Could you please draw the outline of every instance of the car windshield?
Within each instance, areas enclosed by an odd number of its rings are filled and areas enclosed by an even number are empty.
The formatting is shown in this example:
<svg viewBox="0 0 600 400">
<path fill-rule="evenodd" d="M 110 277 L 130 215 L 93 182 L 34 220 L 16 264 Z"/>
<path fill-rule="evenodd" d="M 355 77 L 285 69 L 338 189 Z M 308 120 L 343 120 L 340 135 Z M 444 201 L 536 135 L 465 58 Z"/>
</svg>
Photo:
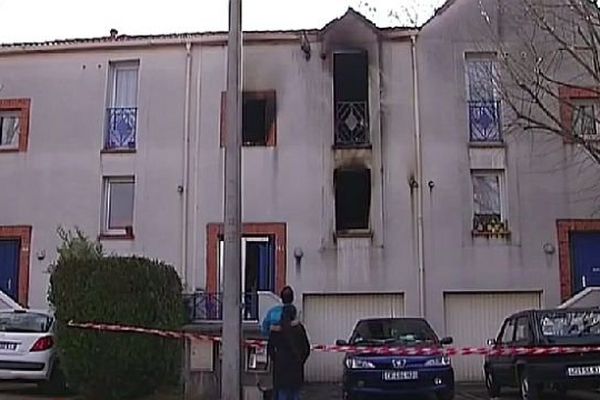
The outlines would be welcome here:
<svg viewBox="0 0 600 400">
<path fill-rule="evenodd" d="M 415 319 L 383 319 L 381 320 L 366 320 L 358 322 L 351 339 L 351 344 L 364 345 L 385 345 L 389 344 L 400 345 L 413 345 L 437 343 L 438 339 L 435 333 L 426 321 Z"/>
<path fill-rule="evenodd" d="M 11 312 L 0 312 L 0 332 L 13 332 L 36 333 L 41 333 L 49 331 L 53 322 L 53 318 L 47 315 L 40 313 L 35 313 L 29 312 L 25 313 Z"/>
<path fill-rule="evenodd" d="M 556 311 L 541 313 L 539 321 L 540 321 L 541 331 L 544 336 L 549 342 L 556 343 L 567 340 L 571 342 L 574 339 L 585 337 L 586 338 L 600 340 L 600 311 Z"/>
</svg>

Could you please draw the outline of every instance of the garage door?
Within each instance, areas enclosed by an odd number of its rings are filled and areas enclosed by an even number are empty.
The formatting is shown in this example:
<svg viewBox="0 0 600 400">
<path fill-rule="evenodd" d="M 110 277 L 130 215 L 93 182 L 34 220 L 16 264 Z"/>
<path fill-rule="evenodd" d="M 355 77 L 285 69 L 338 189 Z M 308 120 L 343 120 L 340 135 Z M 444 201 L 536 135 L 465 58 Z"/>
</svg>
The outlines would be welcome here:
<svg viewBox="0 0 600 400">
<path fill-rule="evenodd" d="M 397 317 L 404 315 L 404 299 L 402 294 L 348 294 L 346 295 L 305 295 L 303 301 L 303 317 L 311 342 L 315 344 L 334 344 L 337 339 L 348 339 L 357 321 L 362 318 Z M 341 380 L 343 355 L 330 353 L 312 353 L 307 364 L 307 380 L 314 382 L 337 382 Z"/>
<path fill-rule="evenodd" d="M 507 292 L 502 293 L 446 293 L 444 297 L 446 334 L 454 338 L 456 347 L 477 347 L 486 346 L 487 339 L 495 338 L 505 317 L 515 312 L 527 309 L 535 309 L 541 306 L 539 292 Z M 457 381 L 479 381 L 483 379 L 482 372 L 483 356 L 466 356 L 464 357 L 454 357 L 453 362 Z"/>
</svg>

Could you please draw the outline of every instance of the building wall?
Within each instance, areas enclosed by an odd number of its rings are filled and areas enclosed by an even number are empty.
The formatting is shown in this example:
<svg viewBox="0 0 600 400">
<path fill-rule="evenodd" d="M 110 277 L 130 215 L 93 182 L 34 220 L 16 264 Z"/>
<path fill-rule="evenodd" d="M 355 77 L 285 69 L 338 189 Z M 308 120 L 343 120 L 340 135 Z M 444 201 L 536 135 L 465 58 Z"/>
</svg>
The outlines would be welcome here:
<svg viewBox="0 0 600 400">
<path fill-rule="evenodd" d="M 93 239 L 100 233 L 103 175 L 135 175 L 134 241 L 103 241 L 107 252 L 143 254 L 180 265 L 180 215 L 181 200 L 176 188 L 181 182 L 182 165 L 181 161 L 183 120 L 185 50 L 172 48 L 159 50 L 97 51 L 1 56 L 0 63 L 2 73 L 1 98 L 31 98 L 29 145 L 26 152 L 0 154 L 0 202 L 3 206 L 0 216 L 0 225 L 29 225 L 33 226 L 30 277 L 29 306 L 45 307 L 48 281 L 47 267 L 55 260 L 59 240 L 56 230 L 59 225 L 68 228 L 79 227 Z M 108 67 L 108 62 L 120 59 L 140 59 L 138 147 L 136 154 L 102 154 Z M 43 251 L 47 254 L 43 260 L 38 260 L 36 254 Z"/>
<path fill-rule="evenodd" d="M 480 8 L 467 0 L 459 0 L 424 27 L 419 36 L 418 43 L 421 125 L 423 130 L 424 180 L 433 182 L 436 186 L 425 195 L 426 270 L 428 295 L 427 314 L 439 330 L 443 330 L 443 291 L 543 291 L 542 304 L 551 308 L 561 302 L 558 251 L 550 255 L 543 251 L 544 244 L 549 243 L 558 249 L 556 221 L 567 216 L 575 218 L 593 218 L 595 208 L 589 192 L 585 197 L 583 193 L 599 169 L 572 146 L 555 137 L 514 132 L 505 136 L 506 167 L 505 171 L 510 239 L 496 239 L 474 238 L 471 233 L 472 203 L 471 168 L 465 63 L 465 52 L 489 52 L 497 38 L 496 1 L 483 2 L 486 13 L 482 14 Z M 484 20 L 484 14 L 490 18 L 490 27 Z"/>
</svg>

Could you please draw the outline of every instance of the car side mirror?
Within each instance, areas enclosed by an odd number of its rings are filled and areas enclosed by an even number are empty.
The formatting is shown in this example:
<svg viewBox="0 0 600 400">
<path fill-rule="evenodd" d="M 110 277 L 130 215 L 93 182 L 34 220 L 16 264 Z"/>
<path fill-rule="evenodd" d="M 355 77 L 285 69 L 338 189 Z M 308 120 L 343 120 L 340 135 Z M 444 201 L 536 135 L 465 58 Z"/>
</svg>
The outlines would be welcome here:
<svg viewBox="0 0 600 400">
<path fill-rule="evenodd" d="M 453 342 L 453 338 L 451 337 L 445 337 L 441 339 L 440 342 L 443 345 L 451 345 Z"/>
<path fill-rule="evenodd" d="M 345 340 L 338 339 L 338 341 L 337 339 L 335 343 L 336 345 L 337 346 L 347 346 L 348 344 L 349 343 Z"/>
<path fill-rule="evenodd" d="M 497 343 L 496 339 L 488 339 L 487 341 L 487 345 L 493 347 L 497 345 Z"/>
</svg>

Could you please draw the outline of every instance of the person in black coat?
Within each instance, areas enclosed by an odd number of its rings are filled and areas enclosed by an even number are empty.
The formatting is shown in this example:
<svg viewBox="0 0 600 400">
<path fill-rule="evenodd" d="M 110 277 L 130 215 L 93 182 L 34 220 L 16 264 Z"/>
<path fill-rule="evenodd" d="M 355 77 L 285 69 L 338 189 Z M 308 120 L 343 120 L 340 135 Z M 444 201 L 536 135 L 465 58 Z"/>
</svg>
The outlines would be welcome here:
<svg viewBox="0 0 600 400">
<path fill-rule="evenodd" d="M 304 365 L 310 354 L 310 346 L 305 328 L 296 318 L 297 312 L 295 306 L 287 304 L 283 307 L 280 325 L 273 327 L 270 334 L 267 350 L 273 364 L 273 384 L 275 400 L 300 400 L 300 390 L 304 382 Z"/>
</svg>

